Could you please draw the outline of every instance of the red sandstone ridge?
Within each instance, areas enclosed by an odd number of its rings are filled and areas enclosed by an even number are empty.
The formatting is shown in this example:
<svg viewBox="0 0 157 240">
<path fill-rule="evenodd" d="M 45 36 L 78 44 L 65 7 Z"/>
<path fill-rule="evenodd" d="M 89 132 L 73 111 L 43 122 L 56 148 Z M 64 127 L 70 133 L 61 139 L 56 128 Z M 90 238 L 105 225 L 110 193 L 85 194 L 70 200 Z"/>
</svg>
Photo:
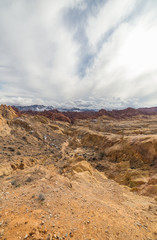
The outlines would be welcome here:
<svg viewBox="0 0 157 240">
<path fill-rule="evenodd" d="M 155 107 L 153 108 L 142 108 L 136 109 L 132 108 L 128 108 L 121 110 L 114 110 L 108 111 L 104 109 L 102 109 L 97 112 L 92 111 L 80 112 L 64 112 L 63 114 L 67 116 L 73 121 L 77 119 L 92 119 L 97 118 L 101 116 L 107 116 L 116 119 L 123 119 L 130 118 L 142 115 L 146 116 L 151 115 L 157 115 L 157 108 Z"/>
<path fill-rule="evenodd" d="M 140 108 L 138 109 L 141 113 L 149 115 L 156 115 L 157 113 L 157 107 L 153 107 L 149 108 Z"/>
<path fill-rule="evenodd" d="M 55 109 L 56 110 L 52 110 L 46 111 L 46 110 L 41 112 L 35 111 L 28 111 L 22 112 L 20 113 L 25 114 L 23 113 L 31 115 L 33 116 L 37 115 L 44 116 L 50 119 L 51 120 L 56 121 L 54 120 L 59 121 L 67 122 L 71 123 L 71 120 L 66 116 L 62 113 Z"/>
<path fill-rule="evenodd" d="M 132 108 L 128 108 L 121 110 L 113 110 L 109 111 L 109 110 L 102 109 L 98 111 L 89 111 L 75 112 L 73 111 L 61 112 L 56 109 L 54 110 L 47 110 L 39 112 L 40 111 L 34 111 L 28 110 L 30 111 L 24 111 L 20 112 L 19 110 L 14 107 L 13 108 L 15 112 L 18 116 L 21 114 L 28 114 L 33 116 L 36 115 L 44 116 L 52 120 L 54 120 L 72 123 L 76 120 L 95 119 L 101 116 L 106 116 L 110 118 L 117 119 L 123 119 L 132 118 L 140 116 L 146 117 L 152 115 L 157 115 L 157 107 L 149 108 L 142 108 L 136 109 Z"/>
</svg>

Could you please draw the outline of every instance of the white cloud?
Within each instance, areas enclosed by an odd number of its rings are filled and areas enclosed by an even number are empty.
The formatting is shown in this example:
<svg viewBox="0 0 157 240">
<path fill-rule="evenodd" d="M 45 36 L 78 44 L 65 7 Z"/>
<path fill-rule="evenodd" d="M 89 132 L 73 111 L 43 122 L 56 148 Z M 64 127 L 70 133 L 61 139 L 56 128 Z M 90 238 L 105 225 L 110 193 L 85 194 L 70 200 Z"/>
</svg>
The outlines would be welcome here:
<svg viewBox="0 0 157 240">
<path fill-rule="evenodd" d="M 157 105 L 155 96 L 157 92 L 157 56 L 156 52 L 157 32 L 157 14 L 156 16 L 157 5 L 153 1 L 139 0 L 140 1 L 130 0 L 123 1 L 117 0 L 108 0 L 104 5 L 98 1 L 97 8 L 90 10 L 88 1 L 82 0 L 60 0 L 56 1 L 50 0 L 36 0 L 32 1 L 24 0 L 5 0 L 7 1 L 0 0 L 0 102 L 14 104 L 32 104 L 34 103 L 59 106 L 64 105 L 74 106 L 79 104 L 84 106 L 107 107 L 121 108 L 123 106 Z M 69 27 L 66 25 L 67 9 L 76 10 L 72 13 L 80 13 L 70 16 L 71 21 L 78 19 L 77 26 Z M 85 75 L 81 78 L 79 74 L 80 61 L 85 70 Z M 80 34 L 84 33 L 84 37 L 79 36 L 79 17 L 81 21 L 81 15 L 87 24 L 80 23 Z M 92 57 L 91 65 L 84 61 L 90 53 Z M 92 0 L 89 4 L 94 4 Z"/>
<path fill-rule="evenodd" d="M 56 86 L 60 91 L 60 98 L 62 91 L 66 92 L 66 85 L 70 85 L 74 75 L 75 75 L 77 63 L 77 57 L 78 45 L 72 40 L 73 36 L 73 33 L 67 31 L 67 30 L 63 23 L 62 12 L 65 7 L 71 6 L 72 2 L 71 0 L 62 1 L 62 0 L 55 2 L 53 1 L 47 0 L 45 1 L 39 1 L 35 4 L 31 3 L 27 4 L 26 1 L 16 1 L 7 7 L 2 5 L 0 17 L 1 21 L 0 27 L 1 27 L 1 36 L 0 44 L 2 48 L 1 51 L 0 65 L 9 66 L 12 70 L 5 75 L 2 73 L 1 77 L 4 77 L 5 82 L 14 85 L 19 89 L 23 88 L 27 90 L 31 90 L 32 93 L 37 91 L 38 93 L 41 91 L 40 96 L 44 96 L 46 92 L 48 97 L 53 95 L 55 99 L 59 94 L 59 90 L 56 94 Z"/>
<path fill-rule="evenodd" d="M 128 16 L 135 6 L 135 0 L 127 0 L 123 1 L 111 0 L 109 1 L 107 1 L 106 5 L 98 12 L 96 16 L 90 16 L 90 19 L 89 17 L 86 31 L 90 45 L 90 47 L 94 50 L 96 50 L 98 45 L 99 41 L 101 41 L 103 36 L 119 24 L 124 18 Z"/>
<path fill-rule="evenodd" d="M 154 18 L 156 11 L 156 9 L 146 12 L 142 13 L 130 21 L 121 23 L 118 28 L 116 28 L 114 32 L 108 41 L 104 42 L 103 46 L 95 59 L 94 63 L 92 67 L 88 68 L 86 78 L 83 80 L 93 86 L 92 91 L 95 96 L 100 97 L 106 96 L 109 97 L 113 97 L 113 96 L 122 98 L 127 99 L 136 97 L 145 101 L 143 104 L 147 104 L 147 96 L 145 99 L 142 97 L 153 94 L 155 90 L 157 93 L 157 80 L 156 82 L 157 74 L 157 54 L 155 54 L 157 47 L 156 48 L 157 36 L 157 18 Z M 157 101 L 153 103 L 157 105 Z"/>
</svg>

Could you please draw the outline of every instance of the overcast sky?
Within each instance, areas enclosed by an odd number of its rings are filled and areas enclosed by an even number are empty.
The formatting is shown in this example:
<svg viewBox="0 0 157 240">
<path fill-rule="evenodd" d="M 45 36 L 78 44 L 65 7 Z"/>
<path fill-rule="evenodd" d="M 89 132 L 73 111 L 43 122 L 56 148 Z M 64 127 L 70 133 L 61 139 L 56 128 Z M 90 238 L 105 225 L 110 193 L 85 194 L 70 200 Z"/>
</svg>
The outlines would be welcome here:
<svg viewBox="0 0 157 240">
<path fill-rule="evenodd" d="M 25 105 L 40 104 L 59 106 L 84 106 L 100 108 L 116 108 L 148 106 L 157 106 L 157 0 L 40 0 L 0 0 L 0 103 Z"/>
</svg>

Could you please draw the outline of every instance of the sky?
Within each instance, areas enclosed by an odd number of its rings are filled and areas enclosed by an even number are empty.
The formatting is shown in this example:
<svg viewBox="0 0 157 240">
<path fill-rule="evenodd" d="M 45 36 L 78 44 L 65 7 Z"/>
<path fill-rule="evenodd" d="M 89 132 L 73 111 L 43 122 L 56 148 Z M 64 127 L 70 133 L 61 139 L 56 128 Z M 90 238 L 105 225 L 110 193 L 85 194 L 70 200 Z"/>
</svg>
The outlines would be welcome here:
<svg viewBox="0 0 157 240">
<path fill-rule="evenodd" d="M 51 105 L 55 107 L 73 107 L 119 109 L 129 107 L 142 107 L 157 106 L 157 0 L 151 0 L 56 0 L 0 0 L 0 104 L 21 105 L 30 105 L 34 104 Z"/>
</svg>

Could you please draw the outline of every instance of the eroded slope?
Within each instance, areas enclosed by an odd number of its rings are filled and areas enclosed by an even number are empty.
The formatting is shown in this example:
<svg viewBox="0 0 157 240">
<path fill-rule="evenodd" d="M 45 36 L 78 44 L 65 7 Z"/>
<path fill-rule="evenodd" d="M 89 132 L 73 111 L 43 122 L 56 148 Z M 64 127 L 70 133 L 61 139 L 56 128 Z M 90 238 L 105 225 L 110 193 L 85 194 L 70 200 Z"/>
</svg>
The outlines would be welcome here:
<svg viewBox="0 0 157 240">
<path fill-rule="evenodd" d="M 132 239 L 157 239 L 157 235 L 156 174 L 156 116 L 150 119 L 117 121 L 107 117 L 102 117 L 96 120 L 85 120 L 76 122 L 72 125 L 68 123 L 53 121 L 43 116 L 32 116 L 25 114 L 21 116 L 14 115 L 11 119 L 1 115 L 5 127 L 1 128 L 0 143 L 0 238 L 9 240 L 20 239 L 69 239 L 88 240 L 111 239 L 115 240 Z M 129 189 L 148 196 L 140 196 L 136 193 L 130 191 Z M 5 128 L 8 130 L 3 134 Z"/>
</svg>

